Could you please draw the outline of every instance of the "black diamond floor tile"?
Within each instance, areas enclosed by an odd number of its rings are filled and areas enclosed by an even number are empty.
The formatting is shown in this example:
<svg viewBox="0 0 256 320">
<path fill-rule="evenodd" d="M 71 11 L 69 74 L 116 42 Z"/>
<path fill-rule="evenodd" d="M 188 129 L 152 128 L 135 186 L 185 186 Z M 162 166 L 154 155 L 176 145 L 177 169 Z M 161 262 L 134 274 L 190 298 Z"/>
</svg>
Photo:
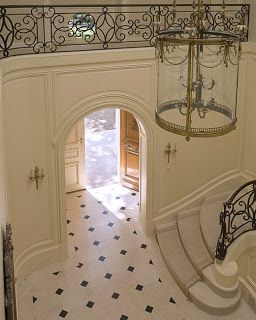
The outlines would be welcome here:
<svg viewBox="0 0 256 320">
<path fill-rule="evenodd" d="M 59 274 L 59 271 L 55 272 L 51 273 L 56 276 Z"/>
<path fill-rule="evenodd" d="M 68 234 L 73 237 L 75 235 L 73 234 L 75 233 L 71 232 Z"/>
<path fill-rule="evenodd" d="M 89 215 L 85 215 L 84 218 L 88 220 L 90 217 Z"/>
<path fill-rule="evenodd" d="M 120 318 L 120 320 L 127 320 L 128 318 L 128 316 L 124 315 L 123 314 Z"/>
<path fill-rule="evenodd" d="M 94 240 L 93 245 L 97 246 L 101 243 L 99 241 L 95 241 Z"/>
<path fill-rule="evenodd" d="M 153 265 L 153 263 L 152 259 L 150 259 L 149 264 Z"/>
<path fill-rule="evenodd" d="M 133 266 L 129 266 L 127 269 L 128 271 L 133 272 L 135 268 Z"/>
<path fill-rule="evenodd" d="M 96 228 L 90 227 L 88 230 L 88 231 L 93 232 L 95 229 Z"/>
<path fill-rule="evenodd" d="M 119 209 L 124 210 L 126 209 L 126 207 L 122 207 Z"/>
<path fill-rule="evenodd" d="M 63 289 L 59 288 L 58 288 L 55 293 L 56 294 L 60 295 L 65 291 Z"/>
<path fill-rule="evenodd" d="M 136 193 L 133 193 L 130 195 L 135 196 L 136 196 Z"/>
<path fill-rule="evenodd" d="M 83 264 L 84 263 L 80 263 L 80 261 L 76 267 L 78 268 L 82 268 Z"/>
<path fill-rule="evenodd" d="M 68 219 L 67 221 L 67 225 L 68 224 L 72 221 Z"/>
<path fill-rule="evenodd" d="M 65 318 L 67 316 L 68 312 L 66 310 L 62 310 L 59 314 L 60 317 Z"/>
<path fill-rule="evenodd" d="M 80 207 L 83 208 L 87 205 L 84 204 L 81 204 Z"/>
<path fill-rule="evenodd" d="M 143 286 L 139 284 L 136 286 L 136 290 L 141 291 L 143 290 Z"/>
<path fill-rule="evenodd" d="M 83 280 L 80 285 L 84 287 L 86 287 L 88 284 L 88 282 L 84 280 Z"/>
<path fill-rule="evenodd" d="M 118 240 L 119 240 L 120 236 L 115 235 L 113 239 Z"/>
<path fill-rule="evenodd" d="M 106 258 L 107 257 L 101 256 L 97 259 L 103 262 Z"/>
<path fill-rule="evenodd" d="M 108 211 L 105 210 L 101 213 L 105 215 L 108 214 Z"/>
<path fill-rule="evenodd" d="M 147 247 L 147 245 L 145 244 L 141 244 L 141 246 L 140 247 L 144 249 L 148 248 Z"/>
<path fill-rule="evenodd" d="M 79 248 L 78 247 L 74 247 L 74 248 L 76 252 Z"/>
<path fill-rule="evenodd" d="M 113 300 L 114 299 L 118 299 L 120 295 L 119 293 L 114 292 L 112 295 Z"/>
<path fill-rule="evenodd" d="M 126 250 L 122 250 L 121 249 L 120 254 L 124 255 L 128 252 Z"/>
<path fill-rule="evenodd" d="M 151 313 L 152 313 L 153 309 L 153 307 L 148 305 L 147 306 L 145 310 L 146 312 Z"/>
<path fill-rule="evenodd" d="M 111 227 L 115 224 L 111 222 L 107 224 L 109 225 L 107 226 Z"/>
<path fill-rule="evenodd" d="M 86 305 L 88 308 L 92 308 L 93 307 L 95 303 L 91 301 L 88 301 Z"/>
<path fill-rule="evenodd" d="M 106 273 L 105 276 L 106 279 L 110 279 L 112 276 L 112 274 L 108 273 Z"/>
<path fill-rule="evenodd" d="M 33 296 L 33 305 L 38 299 L 37 298 Z"/>
</svg>

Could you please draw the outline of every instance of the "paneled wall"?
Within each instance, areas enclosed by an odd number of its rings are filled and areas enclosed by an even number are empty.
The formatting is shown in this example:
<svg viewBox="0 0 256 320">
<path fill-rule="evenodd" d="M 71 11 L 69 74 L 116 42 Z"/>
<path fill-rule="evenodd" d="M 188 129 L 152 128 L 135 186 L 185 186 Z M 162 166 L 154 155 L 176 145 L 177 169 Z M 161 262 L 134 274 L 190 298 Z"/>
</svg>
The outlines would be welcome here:
<svg viewBox="0 0 256 320">
<path fill-rule="evenodd" d="M 143 151 L 144 155 L 142 192 L 146 190 L 145 200 L 143 204 L 144 211 L 140 221 L 149 232 L 153 230 L 155 220 L 163 215 L 167 215 L 179 205 L 225 181 L 240 176 L 241 124 L 239 121 L 237 130 L 226 136 L 212 139 L 196 139 L 186 142 L 185 138 L 165 132 L 156 125 L 154 119 L 154 112 L 156 104 L 156 76 L 154 48 L 134 49 L 60 54 L 10 58 L 3 61 L 4 116 L 6 143 L 5 155 L 7 162 L 8 207 L 14 232 L 16 271 L 21 274 L 65 256 L 66 236 L 64 182 L 64 166 L 63 151 L 65 140 L 72 125 L 81 117 L 102 107 L 123 108 L 134 113 L 144 127 L 146 135 Z M 44 169 L 46 177 L 36 191 L 35 184 L 29 180 L 30 171 L 36 166 Z M 177 145 L 177 153 L 171 160 L 169 169 L 164 149 L 169 142 Z M 59 252 L 58 247 L 64 249 Z"/>
<path fill-rule="evenodd" d="M 246 62 L 246 79 L 244 87 L 244 115 L 243 138 L 242 161 L 243 170 L 252 176 L 256 176 L 256 119 L 256 109 L 255 105 L 256 97 L 255 83 L 256 67 L 256 44 L 250 44 L 244 45 L 244 50 L 243 50 L 247 57 Z"/>
<path fill-rule="evenodd" d="M 5 227 L 7 210 L 6 209 L 6 192 L 5 177 L 4 156 L 5 152 L 4 151 L 4 130 L 3 126 L 4 126 L 3 118 L 4 117 L 0 116 L 0 319 L 4 319 L 4 300 L 3 285 L 4 281 L 3 276 L 3 242 L 2 244 L 3 231 Z M 2 93 L 2 86 L 0 82 L 0 112 L 1 116 L 3 114 Z M 2 83 L 2 70 L 0 67 L 0 77 Z"/>
</svg>

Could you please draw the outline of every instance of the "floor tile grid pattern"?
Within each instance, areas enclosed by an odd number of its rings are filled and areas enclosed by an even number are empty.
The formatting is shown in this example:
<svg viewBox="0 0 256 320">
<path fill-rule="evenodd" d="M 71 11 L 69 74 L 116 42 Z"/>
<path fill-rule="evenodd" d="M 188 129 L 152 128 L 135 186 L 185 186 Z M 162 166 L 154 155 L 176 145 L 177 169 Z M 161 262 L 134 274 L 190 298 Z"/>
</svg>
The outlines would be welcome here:
<svg viewBox="0 0 256 320">
<path fill-rule="evenodd" d="M 157 320 L 222 319 L 222 317 L 212 316 L 202 312 L 186 299 L 170 275 L 163 260 L 155 239 L 145 236 L 135 220 L 139 210 L 139 194 L 115 184 L 116 185 L 93 189 L 82 192 L 69 194 L 67 198 L 67 221 L 69 257 L 66 261 L 51 265 L 33 273 L 26 279 L 19 283 L 18 291 L 19 295 L 19 320 L 53 320 L 61 319 L 78 320 L 82 319 L 97 320 L 139 320 L 148 319 Z M 223 319 L 234 319 L 235 317 L 223 317 Z M 110 211 L 111 206 L 114 210 Z"/>
</svg>

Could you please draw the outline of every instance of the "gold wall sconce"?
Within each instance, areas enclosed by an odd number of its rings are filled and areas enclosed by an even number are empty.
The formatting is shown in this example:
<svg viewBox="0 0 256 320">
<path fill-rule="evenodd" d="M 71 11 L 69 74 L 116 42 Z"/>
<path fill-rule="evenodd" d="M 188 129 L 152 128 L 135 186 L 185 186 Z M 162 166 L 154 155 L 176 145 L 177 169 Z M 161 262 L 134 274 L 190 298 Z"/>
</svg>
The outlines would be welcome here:
<svg viewBox="0 0 256 320">
<path fill-rule="evenodd" d="M 168 143 L 166 147 L 165 152 L 167 155 L 168 161 L 168 165 L 170 162 L 170 155 L 173 154 L 174 156 L 177 151 L 176 144 L 172 147 L 170 143 Z"/>
<path fill-rule="evenodd" d="M 43 179 L 45 176 L 44 172 L 43 174 L 43 169 L 42 169 L 40 174 L 39 170 L 40 171 L 38 167 L 36 166 L 34 170 L 34 174 L 31 169 L 30 177 L 29 177 L 31 181 L 35 181 L 36 183 L 36 187 L 37 191 L 39 187 L 39 180 L 43 180 Z"/>
</svg>

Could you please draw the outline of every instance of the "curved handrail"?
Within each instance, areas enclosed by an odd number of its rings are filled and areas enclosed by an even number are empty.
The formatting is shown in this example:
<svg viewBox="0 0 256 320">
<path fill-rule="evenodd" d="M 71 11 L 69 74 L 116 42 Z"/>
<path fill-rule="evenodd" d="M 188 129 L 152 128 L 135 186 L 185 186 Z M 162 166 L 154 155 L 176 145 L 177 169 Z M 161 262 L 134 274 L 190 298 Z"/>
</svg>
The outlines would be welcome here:
<svg viewBox="0 0 256 320">
<path fill-rule="evenodd" d="M 215 258 L 219 260 L 224 260 L 227 252 L 228 247 L 239 237 L 243 234 L 250 231 L 255 230 L 256 232 L 256 180 L 253 180 L 244 184 L 237 190 L 233 194 L 224 204 L 224 210 L 220 214 L 220 218 L 219 223 L 221 227 L 221 231 L 217 243 Z"/>
<path fill-rule="evenodd" d="M 5 58 L 11 56 L 42 53 L 67 52 L 90 50 L 143 47 L 154 46 L 157 31 L 161 28 L 165 29 L 170 27 L 183 28 L 189 24 L 192 9 L 191 4 L 177 4 L 175 8 L 172 4 L 162 4 L 154 5 L 150 4 L 108 5 L 99 5 L 90 4 L 86 5 L 58 5 L 54 6 L 40 5 L 14 5 L 0 6 L 0 58 Z M 222 6 L 218 4 L 206 4 L 204 14 L 205 27 L 207 31 L 223 31 L 233 34 L 240 33 L 238 26 L 242 23 L 248 28 L 250 4 L 228 4 L 224 19 L 222 12 Z M 248 36 L 248 29 L 245 28 L 242 39 L 247 42 Z"/>
</svg>

